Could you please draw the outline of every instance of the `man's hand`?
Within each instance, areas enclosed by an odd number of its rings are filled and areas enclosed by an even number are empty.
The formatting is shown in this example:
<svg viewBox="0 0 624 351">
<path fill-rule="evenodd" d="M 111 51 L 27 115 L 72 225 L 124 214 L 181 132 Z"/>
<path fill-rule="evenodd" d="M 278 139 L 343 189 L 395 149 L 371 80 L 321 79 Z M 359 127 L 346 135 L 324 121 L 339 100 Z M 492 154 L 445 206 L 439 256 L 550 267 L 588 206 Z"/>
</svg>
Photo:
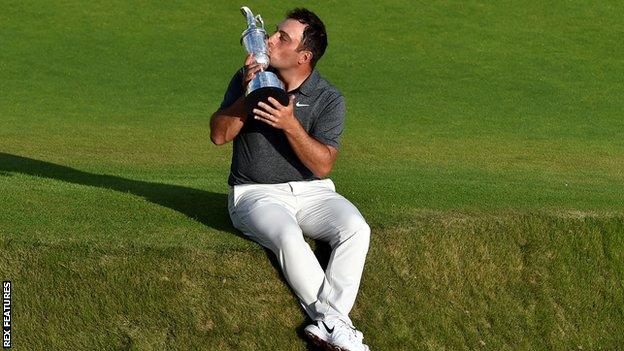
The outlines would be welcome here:
<svg viewBox="0 0 624 351">
<path fill-rule="evenodd" d="M 269 104 L 262 102 L 258 103 L 258 108 L 253 109 L 254 118 L 267 124 L 275 128 L 283 130 L 290 145 L 301 162 L 318 177 L 324 177 L 328 175 L 332 168 L 337 156 L 338 152 L 336 148 L 326 145 L 309 135 L 294 114 L 294 103 L 295 97 L 291 94 L 288 106 L 284 106 L 275 99 L 270 96 L 268 100 Z"/>
<path fill-rule="evenodd" d="M 271 97 L 267 98 L 270 105 L 260 101 L 257 108 L 253 109 L 254 118 L 263 122 L 271 126 L 282 130 L 286 133 L 291 133 L 302 127 L 299 121 L 294 114 L 294 102 L 295 98 L 294 95 L 290 95 L 288 106 L 284 106 L 275 99 Z"/>
<path fill-rule="evenodd" d="M 251 80 L 253 80 L 257 72 L 262 71 L 262 65 L 254 62 L 256 61 L 253 58 L 253 54 L 249 53 L 246 58 L 243 70 L 243 90 L 246 90 L 247 86 Z"/>
</svg>

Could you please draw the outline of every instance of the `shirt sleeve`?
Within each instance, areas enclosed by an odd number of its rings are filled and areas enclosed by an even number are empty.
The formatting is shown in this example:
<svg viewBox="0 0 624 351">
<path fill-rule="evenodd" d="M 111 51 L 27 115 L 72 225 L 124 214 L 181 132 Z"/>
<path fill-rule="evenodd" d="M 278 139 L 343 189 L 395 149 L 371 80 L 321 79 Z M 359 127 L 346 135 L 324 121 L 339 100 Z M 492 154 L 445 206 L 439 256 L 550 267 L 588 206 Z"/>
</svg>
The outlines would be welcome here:
<svg viewBox="0 0 624 351">
<path fill-rule="evenodd" d="M 340 144 L 340 139 L 343 132 L 346 110 L 344 98 L 342 95 L 339 95 L 328 103 L 318 117 L 311 130 L 311 135 L 320 142 L 333 147 L 339 150 Z"/>
<path fill-rule="evenodd" d="M 226 92 L 225 92 L 223 100 L 220 106 L 220 110 L 226 108 L 232 105 L 238 98 L 244 94 L 242 86 L 242 68 L 235 73 L 230 82 Z"/>
</svg>

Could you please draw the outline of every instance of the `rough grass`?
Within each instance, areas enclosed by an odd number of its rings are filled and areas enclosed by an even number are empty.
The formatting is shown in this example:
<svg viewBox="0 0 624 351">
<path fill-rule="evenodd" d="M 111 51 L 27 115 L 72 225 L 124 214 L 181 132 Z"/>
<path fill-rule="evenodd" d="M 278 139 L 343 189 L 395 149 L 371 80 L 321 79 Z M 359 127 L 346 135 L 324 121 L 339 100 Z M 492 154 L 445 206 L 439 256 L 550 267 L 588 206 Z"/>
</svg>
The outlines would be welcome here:
<svg viewBox="0 0 624 351">
<path fill-rule="evenodd" d="M 516 349 L 614 349 L 623 343 L 624 254 L 621 229 L 624 224 L 623 216 L 568 218 L 546 214 L 509 214 L 493 216 L 461 213 L 445 214 L 417 214 L 410 224 L 401 228 L 375 229 L 359 299 L 352 314 L 371 346 L 383 350 L 489 349 L 493 350 Z M 149 245 L 139 240 L 126 242 L 49 242 L 6 237 L 2 240 L 3 274 L 14 279 L 14 339 L 18 349 L 37 349 L 230 350 L 303 350 L 305 345 L 295 332 L 303 327 L 304 315 L 264 251 L 252 243 L 231 235 L 236 247 L 167 245 Z M 315 246 L 323 259 L 323 248 Z"/>
</svg>

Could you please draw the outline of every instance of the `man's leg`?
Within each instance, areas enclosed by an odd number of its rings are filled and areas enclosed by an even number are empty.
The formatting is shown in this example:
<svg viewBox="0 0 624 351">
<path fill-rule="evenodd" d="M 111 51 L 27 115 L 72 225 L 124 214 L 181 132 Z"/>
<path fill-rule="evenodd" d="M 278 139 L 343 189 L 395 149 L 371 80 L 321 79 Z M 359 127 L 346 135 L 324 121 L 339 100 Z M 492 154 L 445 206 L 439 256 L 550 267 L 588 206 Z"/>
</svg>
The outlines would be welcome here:
<svg viewBox="0 0 624 351">
<path fill-rule="evenodd" d="M 319 288 L 326 276 L 310 247 L 305 240 L 295 217 L 297 203 L 288 184 L 277 184 L 275 185 L 248 185 L 235 187 L 230 193 L 228 204 L 230 214 L 234 226 L 253 240 L 272 251 L 277 257 L 282 271 L 287 281 L 298 297 L 302 305 L 311 318 L 316 318 L 315 312 L 309 308 L 317 299 Z"/>
<path fill-rule="evenodd" d="M 361 214 L 353 204 L 335 191 L 333 183 L 329 178 L 321 181 L 310 182 L 295 191 L 301 209 L 297 214 L 297 219 L 301 228 L 306 235 L 315 239 L 329 242 L 332 251 L 323 282 L 319 292 L 318 299 L 314 306 L 321 318 L 334 317 L 340 317 L 353 324 L 348 316 L 354 304 L 358 292 L 370 238 L 370 228 Z"/>
</svg>

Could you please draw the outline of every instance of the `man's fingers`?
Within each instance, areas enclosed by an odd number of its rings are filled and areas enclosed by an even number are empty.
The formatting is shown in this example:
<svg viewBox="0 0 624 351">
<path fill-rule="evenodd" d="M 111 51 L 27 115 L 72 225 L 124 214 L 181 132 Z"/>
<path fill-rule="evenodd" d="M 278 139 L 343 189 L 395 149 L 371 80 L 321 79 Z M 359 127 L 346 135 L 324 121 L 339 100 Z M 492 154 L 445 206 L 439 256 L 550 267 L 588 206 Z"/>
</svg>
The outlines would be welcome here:
<svg viewBox="0 0 624 351">
<path fill-rule="evenodd" d="M 271 120 L 275 119 L 274 118 L 272 115 L 266 112 L 259 109 L 253 109 L 253 111 L 254 115 L 263 117 L 264 118 Z"/>
<path fill-rule="evenodd" d="M 268 100 L 274 107 L 276 109 L 282 109 L 286 107 L 283 105 L 278 101 L 274 98 L 273 97 L 269 97 Z"/>
<path fill-rule="evenodd" d="M 254 61 L 252 52 L 251 54 L 250 52 L 246 57 L 244 65 L 247 66 L 252 65 Z"/>
<path fill-rule="evenodd" d="M 259 64 L 253 64 L 245 67 L 245 72 L 247 76 L 254 74 L 261 70 L 262 66 Z"/>
<path fill-rule="evenodd" d="M 273 122 L 269 120 L 262 117 L 255 115 L 257 116 L 254 116 L 255 119 L 263 122 L 273 127 L 276 127 L 276 124 Z"/>
<path fill-rule="evenodd" d="M 263 109 L 271 114 L 273 114 L 278 111 L 267 104 L 263 102 L 259 102 L 257 106 Z M 271 99 L 270 97 L 269 100 Z"/>
<path fill-rule="evenodd" d="M 272 97 L 268 97 L 268 102 L 272 104 L 274 108 L 279 108 L 279 106 L 281 106 L 277 100 Z"/>
<path fill-rule="evenodd" d="M 256 63 L 257 64 L 252 64 L 248 66 L 245 66 L 243 70 L 244 73 L 243 82 L 244 87 L 254 78 L 257 72 L 261 70 L 262 66 L 261 65 Z"/>
</svg>

